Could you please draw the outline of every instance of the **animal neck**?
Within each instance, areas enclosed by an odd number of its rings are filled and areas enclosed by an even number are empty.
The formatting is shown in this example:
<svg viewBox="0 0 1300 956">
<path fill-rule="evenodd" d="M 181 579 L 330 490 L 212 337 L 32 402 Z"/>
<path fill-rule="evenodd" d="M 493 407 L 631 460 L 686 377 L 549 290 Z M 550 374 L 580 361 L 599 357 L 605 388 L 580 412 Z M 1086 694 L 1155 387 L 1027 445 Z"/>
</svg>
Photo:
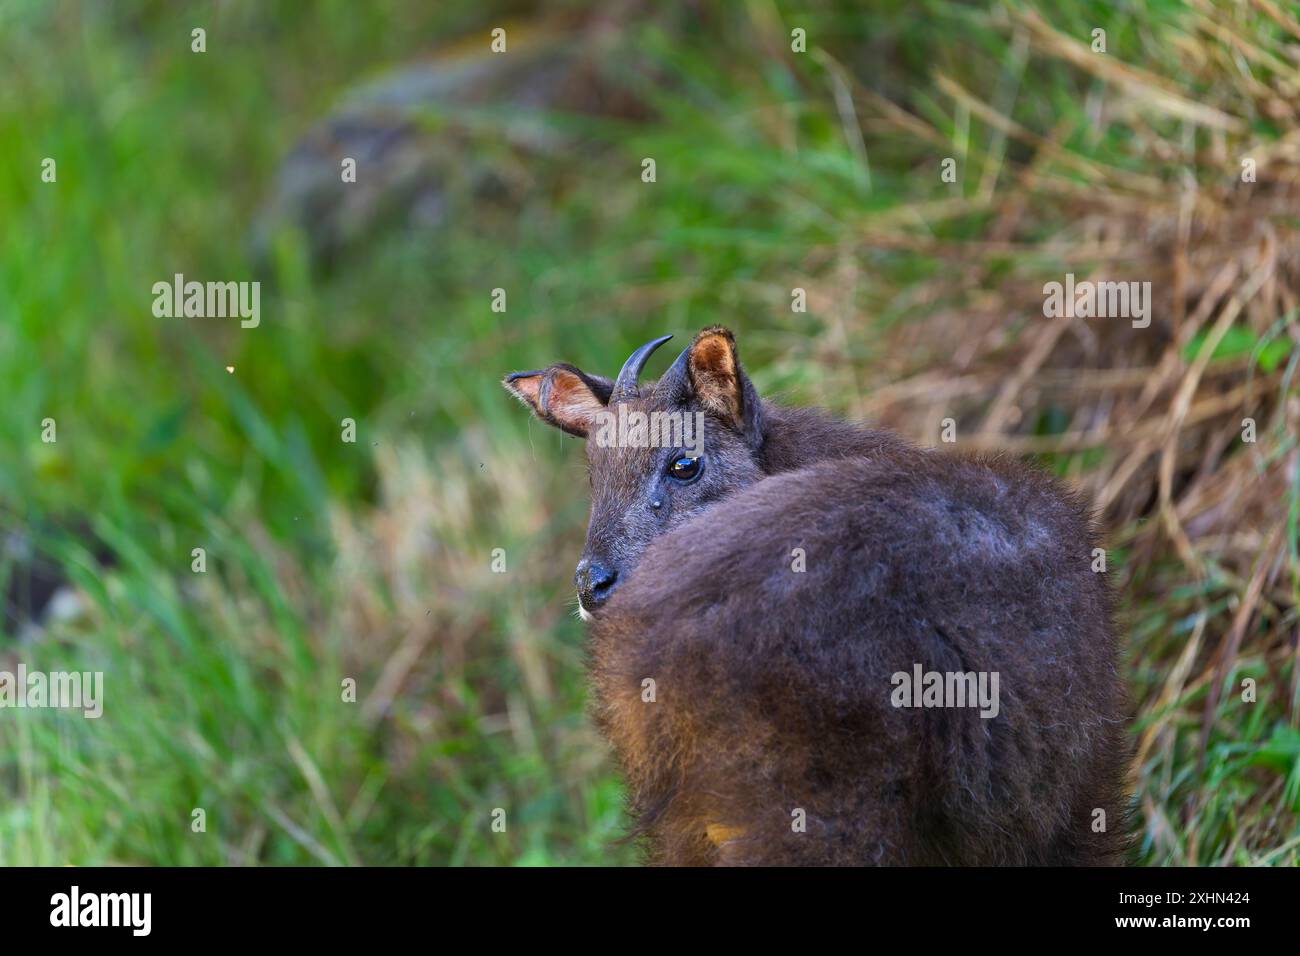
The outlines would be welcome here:
<svg viewBox="0 0 1300 956">
<path fill-rule="evenodd" d="M 806 467 L 820 461 L 853 457 L 904 458 L 923 452 L 894 434 L 837 419 L 817 409 L 783 407 L 764 401 L 764 443 L 758 455 L 765 474 L 774 474 Z"/>
</svg>

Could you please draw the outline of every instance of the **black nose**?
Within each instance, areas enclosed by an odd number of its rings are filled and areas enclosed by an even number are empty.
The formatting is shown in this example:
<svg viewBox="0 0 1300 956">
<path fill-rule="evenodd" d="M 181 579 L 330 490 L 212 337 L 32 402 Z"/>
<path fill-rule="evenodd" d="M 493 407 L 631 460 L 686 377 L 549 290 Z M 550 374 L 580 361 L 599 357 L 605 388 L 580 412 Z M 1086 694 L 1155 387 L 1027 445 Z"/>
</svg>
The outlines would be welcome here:
<svg viewBox="0 0 1300 956">
<path fill-rule="evenodd" d="M 600 562 L 583 559 L 576 568 L 575 581 L 580 599 L 584 607 L 590 609 L 604 603 L 613 591 L 618 575 L 617 571 Z"/>
</svg>

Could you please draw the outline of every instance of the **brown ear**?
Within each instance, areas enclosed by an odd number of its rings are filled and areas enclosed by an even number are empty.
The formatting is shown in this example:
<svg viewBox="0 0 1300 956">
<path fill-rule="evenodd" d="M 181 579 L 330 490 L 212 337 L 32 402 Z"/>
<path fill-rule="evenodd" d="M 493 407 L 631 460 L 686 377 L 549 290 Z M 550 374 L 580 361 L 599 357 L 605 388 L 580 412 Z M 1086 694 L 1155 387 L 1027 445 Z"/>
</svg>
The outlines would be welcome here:
<svg viewBox="0 0 1300 956">
<path fill-rule="evenodd" d="M 696 337 L 689 350 L 688 371 L 693 391 L 698 400 L 705 408 L 736 427 L 743 426 L 745 410 L 745 396 L 734 337 L 730 330 L 720 326 L 703 329 Z"/>
<path fill-rule="evenodd" d="M 740 363 L 734 337 L 730 330 L 715 325 L 701 331 L 667 371 L 657 386 L 679 404 L 694 400 L 706 411 L 740 433 L 754 450 L 760 449 L 765 439 L 765 419 L 761 400 Z"/>
<path fill-rule="evenodd" d="M 576 436 L 585 437 L 597 413 L 604 410 L 612 388 L 612 382 L 604 377 L 589 375 L 571 365 L 561 363 L 544 370 L 512 373 L 503 380 L 505 388 L 526 404 L 544 421 Z"/>
</svg>

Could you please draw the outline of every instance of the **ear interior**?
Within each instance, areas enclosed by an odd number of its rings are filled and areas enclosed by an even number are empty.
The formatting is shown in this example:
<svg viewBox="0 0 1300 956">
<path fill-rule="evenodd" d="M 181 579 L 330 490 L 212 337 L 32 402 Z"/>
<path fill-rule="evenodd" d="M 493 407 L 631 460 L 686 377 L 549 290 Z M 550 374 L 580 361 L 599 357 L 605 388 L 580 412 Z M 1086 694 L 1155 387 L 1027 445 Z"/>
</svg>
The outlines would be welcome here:
<svg viewBox="0 0 1300 956">
<path fill-rule="evenodd" d="M 513 394 L 536 411 L 539 405 L 542 380 L 546 373 L 542 371 L 510 373 L 503 381 L 503 385 Z"/>
<path fill-rule="evenodd" d="M 744 396 L 733 334 L 723 327 L 711 327 L 700 332 L 691 346 L 688 367 L 693 391 L 700 403 L 725 420 L 739 426 L 744 420 Z"/>
<path fill-rule="evenodd" d="M 591 376 L 570 365 L 558 364 L 542 371 L 513 373 L 505 378 L 503 385 L 513 394 L 530 407 L 544 421 L 578 437 L 586 437 L 589 428 L 597 413 L 603 410 L 612 388 L 612 382 L 597 376 Z"/>
</svg>

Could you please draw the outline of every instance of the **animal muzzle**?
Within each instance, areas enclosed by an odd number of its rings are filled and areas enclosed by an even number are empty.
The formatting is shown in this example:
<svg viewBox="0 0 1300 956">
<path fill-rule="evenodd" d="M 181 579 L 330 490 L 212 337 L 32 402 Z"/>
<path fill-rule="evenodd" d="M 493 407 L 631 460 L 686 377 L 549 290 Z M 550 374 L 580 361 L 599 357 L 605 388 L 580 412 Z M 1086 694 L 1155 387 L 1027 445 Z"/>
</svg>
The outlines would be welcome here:
<svg viewBox="0 0 1300 956">
<path fill-rule="evenodd" d="M 591 611 L 605 603 L 613 592 L 618 579 L 618 570 L 601 561 L 588 558 L 584 558 L 578 563 L 575 575 L 575 583 L 583 610 Z"/>
</svg>

